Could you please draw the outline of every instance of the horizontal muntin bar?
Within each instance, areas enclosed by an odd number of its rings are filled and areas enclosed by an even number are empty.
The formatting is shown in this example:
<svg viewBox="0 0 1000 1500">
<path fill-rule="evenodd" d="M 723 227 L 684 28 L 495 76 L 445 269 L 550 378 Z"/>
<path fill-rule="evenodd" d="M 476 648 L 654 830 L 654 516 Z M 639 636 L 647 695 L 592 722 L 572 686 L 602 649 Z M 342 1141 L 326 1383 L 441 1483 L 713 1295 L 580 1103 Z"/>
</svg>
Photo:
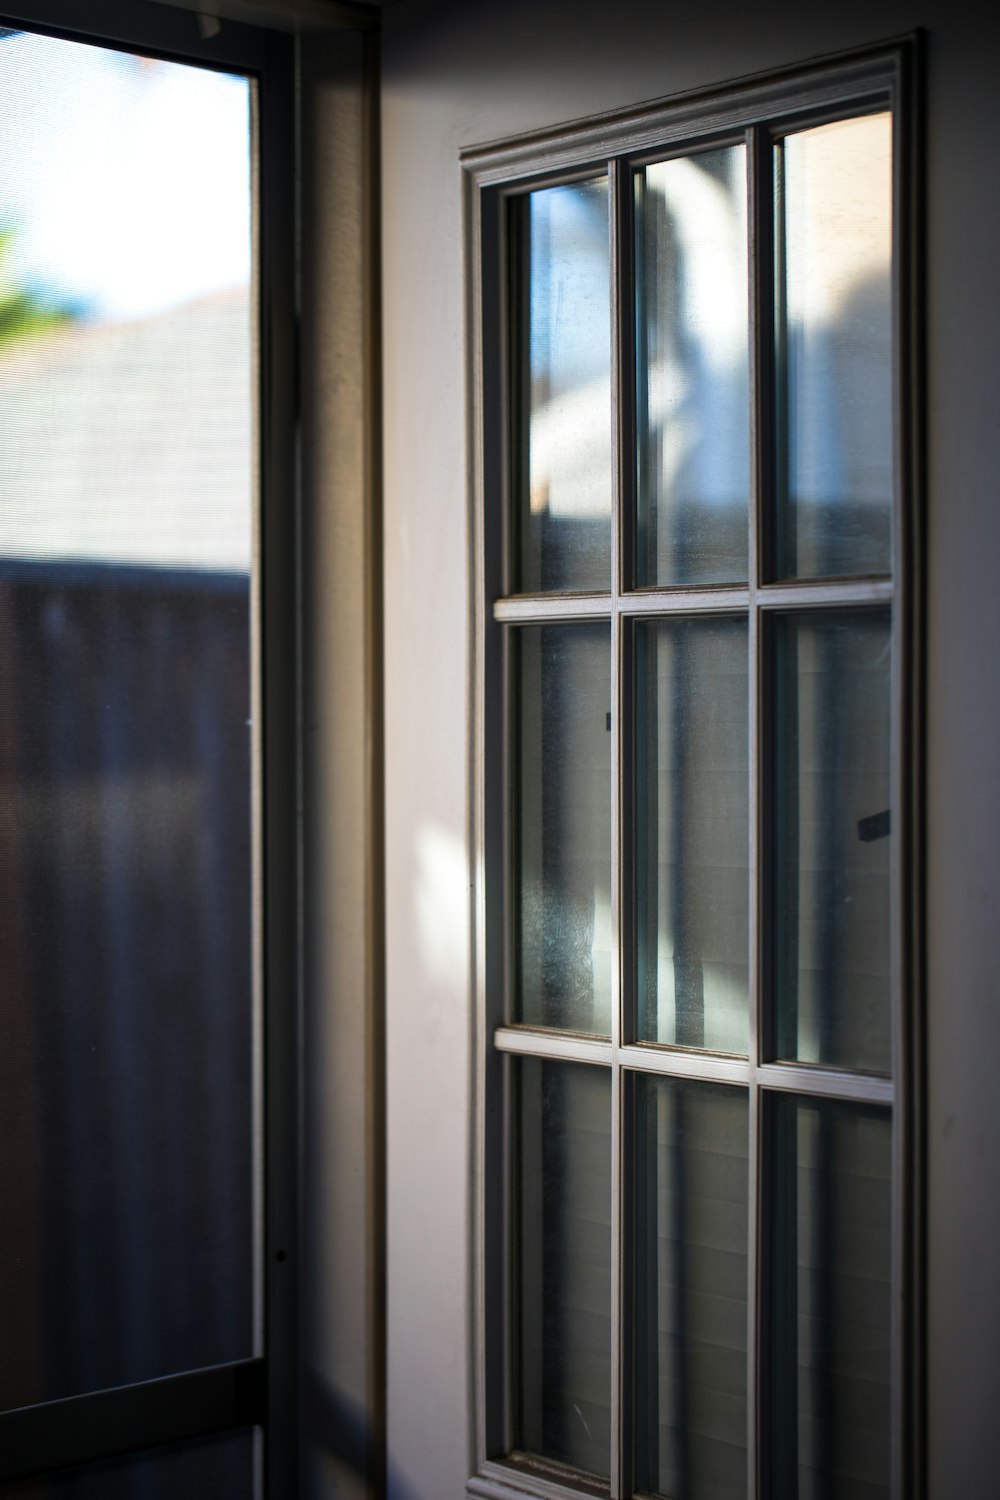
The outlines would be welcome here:
<svg viewBox="0 0 1000 1500">
<path fill-rule="evenodd" d="M 762 1064 L 755 1072 L 756 1083 L 766 1090 L 825 1097 L 877 1104 L 892 1105 L 894 1101 L 894 1082 L 888 1078 L 819 1067 L 806 1063 Z"/>
<path fill-rule="evenodd" d="M 730 1083 L 748 1086 L 752 1070 L 747 1059 L 651 1045 L 628 1045 L 619 1049 L 618 1059 L 622 1066 L 631 1071 Z"/>
<path fill-rule="evenodd" d="M 537 596 L 513 596 L 494 602 L 493 617 L 499 623 L 528 623 L 567 619 L 590 619 L 601 620 L 610 618 L 612 611 L 610 594 L 568 594 Z"/>
<path fill-rule="evenodd" d="M 894 590 L 892 580 L 853 580 L 791 582 L 763 585 L 756 591 L 755 604 L 762 609 L 772 609 L 846 606 L 850 605 L 891 603 Z"/>
<path fill-rule="evenodd" d="M 755 589 L 748 586 L 663 589 L 647 589 L 622 595 L 619 605 L 621 612 L 630 616 L 737 611 L 746 611 L 753 607 L 765 609 L 828 607 L 891 602 L 894 593 L 891 580 L 856 579 L 846 580 L 787 582 L 760 585 Z"/>
<path fill-rule="evenodd" d="M 266 1367 L 264 1359 L 251 1359 L 37 1404 L 0 1413 L 0 1481 L 17 1480 L 161 1447 L 174 1442 L 202 1438 L 264 1423 L 266 1416 Z"/>
<path fill-rule="evenodd" d="M 639 590 L 621 595 L 617 605 L 620 614 L 631 617 L 746 612 L 752 608 L 771 610 L 845 607 L 892 603 L 894 591 L 892 580 L 850 580 L 791 582 L 763 585 L 755 590 L 745 586 Z M 610 594 L 512 596 L 493 602 L 493 618 L 499 623 L 530 623 L 577 619 L 606 619 L 614 612 Z"/>
<path fill-rule="evenodd" d="M 613 1049 L 610 1039 L 590 1038 L 578 1034 L 536 1030 L 525 1027 L 501 1026 L 494 1032 L 494 1043 L 498 1050 L 509 1054 L 587 1063 L 610 1067 L 613 1057 Z"/>
<path fill-rule="evenodd" d="M 619 603 L 621 613 L 627 615 L 649 614 L 653 615 L 701 612 L 747 611 L 751 601 L 751 591 L 747 586 L 664 589 L 648 589 L 622 594 Z"/>
<path fill-rule="evenodd" d="M 753 1082 L 763 1089 L 889 1105 L 894 1102 L 894 1087 L 891 1078 L 814 1066 L 808 1063 L 767 1063 L 755 1068 L 748 1059 L 649 1044 L 629 1044 L 615 1051 L 609 1040 L 519 1026 L 500 1026 L 493 1035 L 497 1050 L 509 1054 L 609 1066 L 616 1060 L 627 1071 L 745 1086 Z"/>
</svg>

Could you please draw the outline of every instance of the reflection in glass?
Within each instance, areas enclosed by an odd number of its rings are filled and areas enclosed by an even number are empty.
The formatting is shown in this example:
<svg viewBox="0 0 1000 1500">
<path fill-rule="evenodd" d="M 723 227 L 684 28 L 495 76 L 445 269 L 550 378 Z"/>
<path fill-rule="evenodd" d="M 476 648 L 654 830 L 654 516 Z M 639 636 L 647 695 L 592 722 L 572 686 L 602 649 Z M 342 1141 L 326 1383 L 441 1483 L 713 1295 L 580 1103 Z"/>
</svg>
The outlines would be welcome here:
<svg viewBox="0 0 1000 1500">
<path fill-rule="evenodd" d="M 639 1036 L 642 1040 L 745 1054 L 748 1046 L 748 652 L 745 618 L 704 618 L 641 623 L 636 630 L 637 769 L 637 884 Z"/>
<path fill-rule="evenodd" d="M 132 1456 L 84 1466 L 33 1480 L 0 1485 L 0 1500 L 165 1500 L 183 1495 L 184 1500 L 252 1500 L 257 1492 L 255 1442 L 253 1432 L 235 1432 L 204 1440 L 174 1444 Z"/>
<path fill-rule="evenodd" d="M 777 1056 L 783 1058 L 886 1073 L 890 1071 L 890 760 L 889 745 L 890 621 L 887 609 L 778 616 L 774 623 L 776 785 L 775 789 Z"/>
<path fill-rule="evenodd" d="M 893 474 L 891 254 L 892 250 L 891 115 L 881 114 L 832 124 L 790 135 L 775 148 L 779 333 L 779 402 L 785 410 L 777 523 L 777 575 L 805 577 L 887 573 L 890 569 Z"/>
<path fill-rule="evenodd" d="M 637 1491 L 693 1500 L 736 1500 L 747 1493 L 747 1367 L 748 1106 L 746 1092 L 707 1084 L 637 1076 L 635 1113 L 637 1222 L 636 1271 L 638 1306 L 636 1325 L 637 1386 L 636 1429 Z"/>
<path fill-rule="evenodd" d="M 611 1099 L 610 1074 L 603 1069 L 526 1058 L 512 1061 L 516 1083 L 516 1219 L 517 1223 L 515 1447 L 607 1479 L 610 1465 L 610 1411 Z"/>
<path fill-rule="evenodd" d="M 516 756 L 515 871 L 517 886 L 516 1019 L 524 1022 L 609 1035 L 611 1027 L 611 813 L 610 630 L 604 623 L 523 628 L 515 633 Z"/>
<path fill-rule="evenodd" d="M 0 1406 L 19 1406 L 252 1354 L 250 564 L 253 517 L 253 380 L 250 297 L 250 86 L 245 79 L 58 39 L 17 34 L 0 41 L 0 488 L 0 1097 L 4 1100 L 0 1257 Z"/>
<path fill-rule="evenodd" d="M 890 1492 L 891 1186 L 891 1121 L 887 1111 L 839 1102 L 780 1095 L 770 1101 L 769 1197 L 774 1209 L 767 1326 L 771 1370 L 768 1494 L 778 1500 L 888 1500 Z"/>
<path fill-rule="evenodd" d="M 650 165 L 635 174 L 637 279 L 637 374 L 639 497 L 637 586 L 741 581 L 747 578 L 747 522 L 749 467 L 747 212 L 745 147 L 735 146 Z"/>
<path fill-rule="evenodd" d="M 535 191 L 521 201 L 519 244 L 523 329 L 516 401 L 523 427 L 515 501 L 519 534 L 517 591 L 610 589 L 612 462 L 611 454 L 609 208 L 607 178 Z"/>
</svg>

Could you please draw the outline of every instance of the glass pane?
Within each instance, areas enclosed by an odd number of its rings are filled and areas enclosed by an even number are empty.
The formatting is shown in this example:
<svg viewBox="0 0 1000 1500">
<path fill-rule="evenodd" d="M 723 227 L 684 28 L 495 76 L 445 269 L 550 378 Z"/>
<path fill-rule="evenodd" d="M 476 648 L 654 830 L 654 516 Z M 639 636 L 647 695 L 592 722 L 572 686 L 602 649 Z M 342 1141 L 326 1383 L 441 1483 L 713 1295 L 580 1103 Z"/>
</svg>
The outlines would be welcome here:
<svg viewBox="0 0 1000 1500">
<path fill-rule="evenodd" d="M 607 178 L 536 191 L 523 200 L 519 245 L 523 330 L 517 378 L 521 416 L 516 497 L 519 556 L 515 590 L 609 590 L 611 579 L 611 456 L 609 215 Z"/>
<path fill-rule="evenodd" d="M 0 664 L 0 1092 L 3 1099 L 0 1406 L 16 1406 L 238 1358 L 252 1353 L 250 572 L 254 409 L 250 285 L 250 93 L 245 79 L 58 39 L 12 34 L 0 41 Z"/>
<path fill-rule="evenodd" d="M 747 1493 L 747 1343 L 748 1109 L 746 1092 L 704 1084 L 636 1076 L 637 1326 L 637 1491 L 693 1500 L 736 1500 Z"/>
<path fill-rule="evenodd" d="M 891 253 L 892 245 L 891 115 L 885 114 L 836 123 L 788 136 L 775 150 L 778 255 L 779 403 L 784 409 L 777 526 L 777 573 L 778 577 L 889 573 L 890 569 L 893 468 Z"/>
<path fill-rule="evenodd" d="M 766 1320 L 772 1368 L 768 1494 L 779 1500 L 884 1500 L 890 1496 L 891 1198 L 891 1121 L 887 1110 L 787 1096 L 771 1100 L 770 1198 L 775 1210 L 770 1268 L 770 1314 Z"/>
<path fill-rule="evenodd" d="M 515 1018 L 528 1023 L 610 1035 L 611 1023 L 611 811 L 610 630 L 605 624 L 529 627 L 515 633 L 517 727 L 515 845 L 517 932 Z"/>
<path fill-rule="evenodd" d="M 44 1478 L 0 1486 L 0 1500 L 164 1500 L 181 1495 L 186 1500 L 253 1500 L 258 1491 L 254 1432 L 239 1432 L 193 1443 L 177 1444 L 99 1464 L 88 1465 Z"/>
<path fill-rule="evenodd" d="M 610 1074 L 603 1069 L 524 1058 L 513 1063 L 517 1089 L 516 1182 L 517 1253 L 515 1447 L 607 1479 L 610 1465 L 610 1405 L 611 1099 Z"/>
<path fill-rule="evenodd" d="M 891 1070 L 889 910 L 890 898 L 890 621 L 887 609 L 781 616 L 774 621 L 776 746 L 775 796 L 777 1055 L 781 1058 L 887 1073 Z"/>
<path fill-rule="evenodd" d="M 637 586 L 730 582 L 747 579 L 749 452 L 747 205 L 745 147 L 735 146 L 655 164 L 636 173 L 638 489 Z"/>
<path fill-rule="evenodd" d="M 705 618 L 639 624 L 636 634 L 637 770 L 637 825 L 638 1023 L 640 1040 L 746 1054 L 748 1046 L 748 838 L 748 644 L 745 618 Z"/>
</svg>

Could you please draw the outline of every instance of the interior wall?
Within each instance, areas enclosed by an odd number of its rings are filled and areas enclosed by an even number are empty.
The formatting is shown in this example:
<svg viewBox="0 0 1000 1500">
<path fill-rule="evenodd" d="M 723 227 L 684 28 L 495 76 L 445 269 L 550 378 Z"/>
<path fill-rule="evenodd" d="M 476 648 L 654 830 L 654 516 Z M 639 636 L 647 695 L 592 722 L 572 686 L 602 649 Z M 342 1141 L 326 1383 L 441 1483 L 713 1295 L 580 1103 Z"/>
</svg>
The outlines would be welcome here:
<svg viewBox="0 0 1000 1500">
<path fill-rule="evenodd" d="M 606 7 L 577 0 L 401 0 L 383 11 L 383 217 L 385 542 L 387 977 L 388 1427 L 390 1481 L 395 1493 L 432 1500 L 461 1494 L 472 1462 L 470 1324 L 471 895 L 469 785 L 471 638 L 469 470 L 460 150 L 467 146 L 926 29 L 928 234 L 927 923 L 929 1242 L 929 1491 L 934 1500 L 988 1500 L 1000 1492 L 1000 1461 L 993 1431 L 1000 1404 L 1000 1196 L 993 1188 L 1000 1151 L 1000 1099 L 994 1078 L 1000 1035 L 995 928 L 1000 902 L 1000 848 L 996 765 L 1000 726 L 1000 520 L 995 477 L 1000 470 L 1000 303 L 994 282 L 1000 259 L 1000 196 L 995 191 L 995 139 L 1000 117 L 995 71 L 1000 25 L 966 0 L 855 0 L 824 7 L 711 0 L 694 7 L 630 0 Z"/>
</svg>

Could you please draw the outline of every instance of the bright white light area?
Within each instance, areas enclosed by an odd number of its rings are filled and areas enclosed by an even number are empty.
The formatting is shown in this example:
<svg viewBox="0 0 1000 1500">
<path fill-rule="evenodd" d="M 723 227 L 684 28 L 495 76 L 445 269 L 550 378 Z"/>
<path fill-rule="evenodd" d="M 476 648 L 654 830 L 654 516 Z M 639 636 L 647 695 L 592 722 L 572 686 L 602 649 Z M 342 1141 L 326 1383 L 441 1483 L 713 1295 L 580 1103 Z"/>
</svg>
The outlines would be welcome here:
<svg viewBox="0 0 1000 1500">
<path fill-rule="evenodd" d="M 748 1042 L 748 998 L 746 968 L 738 964 L 713 963 L 707 961 L 702 964 L 703 1045 L 706 1049 L 739 1055 L 746 1054 Z M 670 933 L 661 924 L 657 968 L 657 1033 L 660 1039 L 673 1040 L 682 1021 L 677 1004 L 673 943 Z"/>
<path fill-rule="evenodd" d="M 242 78 L 53 38 L 22 34 L 0 40 L 0 226 L 16 232 L 9 272 L 17 283 L 39 284 L 61 301 L 79 302 L 88 317 L 116 320 L 137 319 L 248 281 L 250 268 L 250 154 L 249 83 Z"/>
<path fill-rule="evenodd" d="M 416 920 L 421 952 L 426 971 L 436 984 L 447 987 L 461 982 L 468 964 L 467 936 L 469 928 L 471 905 L 471 877 L 467 851 L 461 839 L 443 828 L 431 825 L 420 829 L 417 842 Z"/>
<path fill-rule="evenodd" d="M 687 337 L 697 341 L 700 360 L 724 371 L 746 364 L 747 285 L 744 269 L 746 254 L 746 196 L 705 171 L 697 157 L 673 159 L 647 167 L 647 193 L 651 201 L 662 199 L 663 216 L 676 240 Z M 743 166 L 742 151 L 736 159 Z"/>
<path fill-rule="evenodd" d="M 668 494 L 682 481 L 703 505 L 728 507 L 745 491 L 748 460 L 746 414 L 748 399 L 748 312 L 745 159 L 742 149 L 725 153 L 733 177 L 726 183 L 705 167 L 723 153 L 664 161 L 646 168 L 646 214 L 650 222 L 670 227 L 658 249 L 666 264 L 657 287 L 646 287 L 652 316 L 646 324 L 650 346 L 647 382 L 647 420 L 651 430 L 659 432 L 658 479 L 661 493 Z"/>
<path fill-rule="evenodd" d="M 808 328 L 842 321 L 851 297 L 866 278 L 888 283 L 892 252 L 892 116 L 887 113 L 847 120 L 790 135 L 784 145 L 786 219 L 787 300 L 789 322 Z"/>
</svg>

